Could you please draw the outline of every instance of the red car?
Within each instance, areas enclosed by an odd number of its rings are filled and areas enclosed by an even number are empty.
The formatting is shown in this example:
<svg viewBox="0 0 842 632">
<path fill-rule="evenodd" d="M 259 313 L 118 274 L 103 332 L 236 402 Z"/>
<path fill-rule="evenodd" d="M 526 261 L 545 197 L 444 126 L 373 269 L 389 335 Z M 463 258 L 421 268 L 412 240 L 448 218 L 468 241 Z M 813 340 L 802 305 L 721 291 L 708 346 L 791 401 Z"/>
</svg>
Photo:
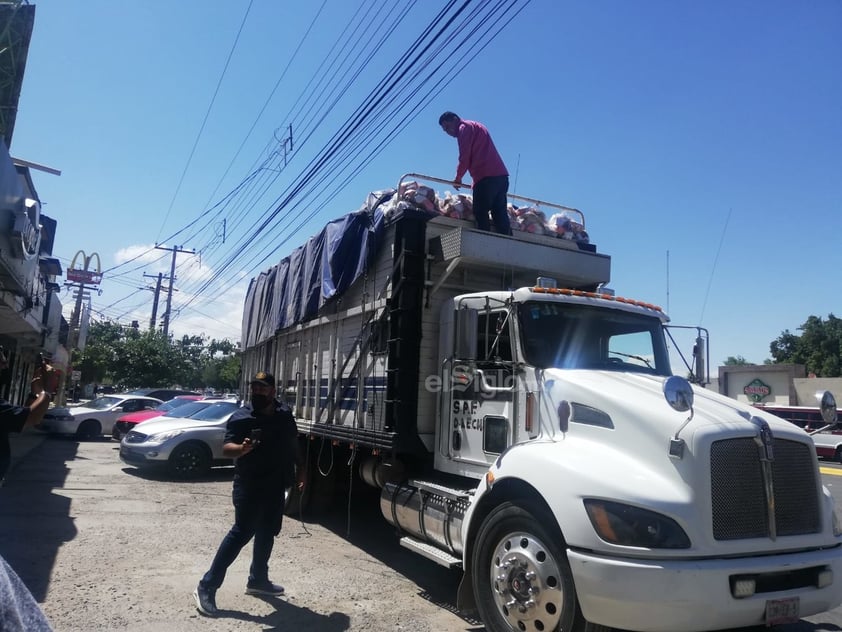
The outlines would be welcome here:
<svg viewBox="0 0 842 632">
<path fill-rule="evenodd" d="M 179 407 L 192 402 L 203 399 L 202 395 L 179 395 L 152 409 L 148 409 L 124 415 L 118 418 L 114 425 L 112 433 L 112 438 L 119 441 L 138 423 L 154 417 L 160 416 Z"/>
</svg>

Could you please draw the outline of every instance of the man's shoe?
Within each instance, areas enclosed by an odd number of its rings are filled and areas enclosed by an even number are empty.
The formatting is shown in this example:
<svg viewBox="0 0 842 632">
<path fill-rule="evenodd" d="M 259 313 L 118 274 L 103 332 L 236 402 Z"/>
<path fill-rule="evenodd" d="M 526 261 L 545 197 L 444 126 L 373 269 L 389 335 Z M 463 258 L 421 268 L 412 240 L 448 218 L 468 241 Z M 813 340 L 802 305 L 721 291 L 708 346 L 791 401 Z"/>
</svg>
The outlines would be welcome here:
<svg viewBox="0 0 842 632">
<path fill-rule="evenodd" d="M 217 608 L 215 600 L 215 590 L 213 589 L 207 588 L 199 584 L 193 594 L 196 604 L 197 610 L 205 616 L 214 617 L 217 615 Z"/>
<path fill-rule="evenodd" d="M 279 596 L 284 594 L 284 587 L 278 584 L 275 584 L 268 580 L 262 581 L 249 581 L 247 585 L 245 594 L 260 595 Z"/>
</svg>

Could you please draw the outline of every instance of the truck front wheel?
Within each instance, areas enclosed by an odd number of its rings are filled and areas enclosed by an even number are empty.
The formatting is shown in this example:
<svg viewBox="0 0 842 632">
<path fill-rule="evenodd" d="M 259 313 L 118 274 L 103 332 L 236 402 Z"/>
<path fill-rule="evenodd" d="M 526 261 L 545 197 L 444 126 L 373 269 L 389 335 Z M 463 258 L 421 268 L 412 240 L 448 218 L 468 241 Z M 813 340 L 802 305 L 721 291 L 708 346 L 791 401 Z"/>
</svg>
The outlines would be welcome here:
<svg viewBox="0 0 842 632">
<path fill-rule="evenodd" d="M 587 632 L 603 629 L 586 623 L 580 613 L 572 573 L 558 538 L 542 527 L 542 523 L 549 524 L 543 512 L 508 502 L 494 509 L 481 525 L 473 554 L 473 586 L 480 615 L 489 632 L 506 632 L 528 630 L 551 632 Z"/>
</svg>

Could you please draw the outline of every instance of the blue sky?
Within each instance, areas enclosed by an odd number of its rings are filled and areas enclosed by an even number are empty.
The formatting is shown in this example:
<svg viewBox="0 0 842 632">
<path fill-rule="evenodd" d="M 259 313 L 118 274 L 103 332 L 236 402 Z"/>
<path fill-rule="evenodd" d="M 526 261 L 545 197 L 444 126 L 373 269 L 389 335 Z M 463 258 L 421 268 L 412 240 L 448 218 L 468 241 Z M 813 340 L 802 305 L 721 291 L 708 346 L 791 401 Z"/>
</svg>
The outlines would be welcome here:
<svg viewBox="0 0 842 632">
<path fill-rule="evenodd" d="M 436 126 L 444 109 L 486 123 L 512 175 L 510 191 L 582 209 L 596 249 L 612 256 L 612 286 L 618 294 L 663 305 L 677 324 L 700 325 L 710 330 L 712 366 L 738 354 L 758 364 L 769 357 L 769 343 L 787 329 L 794 332 L 811 315 L 839 314 L 842 211 L 842 5 L 834 0 L 717 2 L 540 0 L 518 2 L 488 46 L 440 58 L 443 68 L 417 96 L 404 91 L 406 124 L 375 143 L 379 151 L 348 173 L 338 167 L 317 174 L 318 187 L 287 206 L 258 239 L 237 245 L 259 225 L 445 2 L 231 0 L 220 4 L 196 0 L 134 2 L 42 0 L 38 2 L 11 155 L 62 170 L 59 177 L 36 171 L 33 176 L 46 213 L 60 221 L 54 251 L 66 268 L 77 250 L 100 253 L 106 271 L 139 254 L 141 258 L 107 273 L 93 306 L 96 313 L 148 327 L 152 304 L 152 276 L 169 272 L 169 254 L 153 248 L 156 243 L 201 251 L 179 256 L 171 331 L 238 340 L 243 298 L 250 277 L 276 262 L 330 219 L 359 208 L 368 192 L 393 186 L 405 171 L 453 177 L 457 145 Z M 276 149 L 292 123 L 295 148 L 283 169 Z M 371 54 L 371 62 L 354 77 L 348 69 L 358 57 Z M 276 160 L 238 189 L 259 163 L 274 156 Z M 195 295 L 214 272 L 219 280 Z M 226 266 L 233 251 L 248 253 Z"/>
</svg>

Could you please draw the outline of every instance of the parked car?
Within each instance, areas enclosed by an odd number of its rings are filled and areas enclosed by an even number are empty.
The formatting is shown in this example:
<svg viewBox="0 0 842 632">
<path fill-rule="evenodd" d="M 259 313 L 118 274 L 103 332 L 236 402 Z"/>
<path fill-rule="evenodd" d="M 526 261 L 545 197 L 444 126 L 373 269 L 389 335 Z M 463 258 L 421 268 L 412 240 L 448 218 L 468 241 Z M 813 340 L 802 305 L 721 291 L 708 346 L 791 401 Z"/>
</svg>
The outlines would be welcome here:
<svg viewBox="0 0 842 632">
<path fill-rule="evenodd" d="M 239 407 L 239 403 L 229 401 L 212 403 L 189 417 L 175 418 L 162 417 L 141 422 L 122 439 L 120 446 L 120 459 L 127 464 L 140 468 L 165 467 L 173 477 L 188 478 L 206 474 L 213 465 L 231 464 L 232 460 L 223 456 L 222 449 L 227 421 Z"/>
<path fill-rule="evenodd" d="M 119 417 L 115 423 L 112 433 L 112 438 L 119 441 L 137 424 L 143 421 L 156 417 L 161 416 L 185 405 L 202 399 L 202 396 L 196 395 L 179 395 L 169 400 L 154 408 L 131 413 Z"/>
<path fill-rule="evenodd" d="M 142 388 L 129 391 L 123 394 L 134 395 L 138 395 L 157 398 L 163 401 L 167 401 L 179 395 L 200 395 L 202 394 L 191 391 L 179 389 L 157 388 Z"/>
<path fill-rule="evenodd" d="M 116 419 L 126 413 L 135 412 L 154 408 L 164 402 L 159 399 L 151 397 L 126 394 L 114 394 L 97 398 L 82 406 L 69 408 L 65 407 L 59 407 L 48 409 L 39 427 L 46 432 L 58 434 L 73 434 L 80 440 L 96 438 L 104 434 L 111 435 Z"/>
<path fill-rule="evenodd" d="M 815 445 L 818 458 L 825 458 L 837 461 L 842 463 L 842 432 L 837 431 L 833 432 L 821 432 L 811 435 Z"/>
</svg>

